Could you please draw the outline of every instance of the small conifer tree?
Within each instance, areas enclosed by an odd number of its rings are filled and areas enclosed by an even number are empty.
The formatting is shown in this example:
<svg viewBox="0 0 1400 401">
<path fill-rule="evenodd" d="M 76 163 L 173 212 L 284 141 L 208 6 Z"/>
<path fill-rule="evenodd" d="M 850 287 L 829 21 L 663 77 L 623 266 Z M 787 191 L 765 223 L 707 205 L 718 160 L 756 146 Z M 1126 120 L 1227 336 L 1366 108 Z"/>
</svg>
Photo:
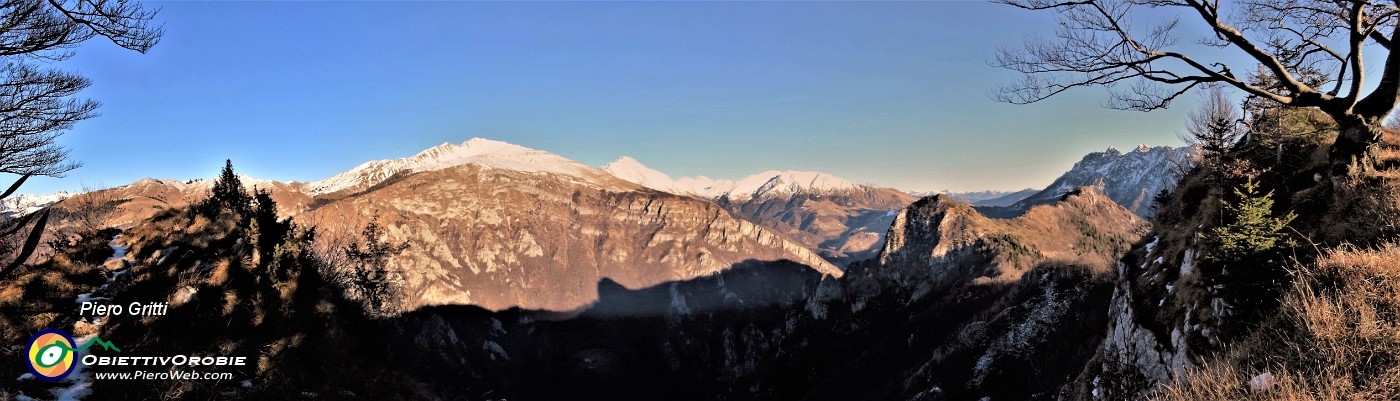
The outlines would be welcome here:
<svg viewBox="0 0 1400 401">
<path fill-rule="evenodd" d="M 353 265 L 348 278 L 349 284 L 358 292 L 365 307 L 371 314 L 381 316 L 391 315 L 397 310 L 401 291 L 401 279 L 395 270 L 387 267 L 388 259 L 407 248 L 409 243 L 393 244 L 381 238 L 384 234 L 378 224 L 376 215 L 366 226 L 361 234 L 364 239 L 365 244 L 351 243 L 343 249 L 344 253 Z"/>
<path fill-rule="evenodd" d="M 226 164 L 219 177 L 215 182 L 211 191 L 211 196 L 205 203 L 206 209 L 215 209 L 222 207 L 241 215 L 245 214 L 249 211 L 251 199 L 245 190 L 238 176 L 234 173 L 231 160 L 226 160 Z"/>
<path fill-rule="evenodd" d="M 1258 183 L 1251 179 L 1233 191 L 1238 201 L 1233 204 L 1223 201 L 1228 224 L 1210 229 L 1204 236 L 1207 241 L 1212 247 L 1210 254 L 1216 259 L 1235 260 L 1288 245 L 1292 242 L 1282 230 L 1297 217 L 1292 211 L 1281 217 L 1273 217 L 1273 191 L 1261 194 Z"/>
</svg>

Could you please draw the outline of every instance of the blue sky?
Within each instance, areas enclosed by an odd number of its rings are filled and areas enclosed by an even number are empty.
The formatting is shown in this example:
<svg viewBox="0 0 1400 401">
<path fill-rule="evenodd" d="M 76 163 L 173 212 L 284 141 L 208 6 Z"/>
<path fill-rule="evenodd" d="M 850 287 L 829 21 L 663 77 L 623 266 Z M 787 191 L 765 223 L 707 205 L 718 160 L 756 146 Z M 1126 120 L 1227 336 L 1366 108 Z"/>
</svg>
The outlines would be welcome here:
<svg viewBox="0 0 1400 401">
<path fill-rule="evenodd" d="M 42 193 L 88 185 L 121 185 L 146 177 L 186 179 L 214 176 L 228 157 L 240 172 L 265 179 L 310 181 L 324 178 L 369 160 L 407 156 L 434 145 L 482 136 L 549 151 L 596 166 L 627 154 L 674 177 L 696 175 L 733 179 L 768 169 L 818 170 L 868 183 L 913 190 L 1013 189 L 1044 186 L 1087 152 L 1139 144 L 1174 145 L 1194 96 L 1165 111 L 1146 113 L 1103 109 L 1103 90 L 1089 89 L 1026 107 L 993 102 L 987 93 L 1017 76 L 987 65 L 997 48 L 1051 32 L 1051 17 L 982 1 L 876 3 L 718 3 L 586 2 L 558 3 L 356 2 L 158 2 L 167 35 L 148 55 L 133 53 L 94 39 L 61 66 L 85 74 L 95 82 L 83 95 L 102 102 L 101 116 L 81 123 L 60 139 L 85 166 L 60 179 L 33 179 L 23 192 Z"/>
</svg>

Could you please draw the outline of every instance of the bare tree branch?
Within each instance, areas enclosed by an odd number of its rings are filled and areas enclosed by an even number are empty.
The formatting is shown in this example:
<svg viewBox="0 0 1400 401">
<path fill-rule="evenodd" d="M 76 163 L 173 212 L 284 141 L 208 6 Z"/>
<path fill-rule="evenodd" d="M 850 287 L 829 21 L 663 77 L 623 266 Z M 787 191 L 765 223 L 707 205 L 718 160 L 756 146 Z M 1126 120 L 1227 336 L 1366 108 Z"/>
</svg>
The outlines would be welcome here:
<svg viewBox="0 0 1400 401">
<path fill-rule="evenodd" d="M 1229 5 L 1217 0 L 996 0 L 1022 9 L 1053 13 L 1059 18 L 1054 36 L 1027 41 L 1022 47 L 1000 49 L 992 65 L 1023 73 L 1022 81 L 1002 87 L 993 98 L 1013 103 L 1038 102 L 1078 87 L 1102 87 L 1109 91 L 1108 107 L 1147 111 L 1168 107 L 1174 98 L 1202 85 L 1220 84 L 1240 90 L 1255 99 L 1286 107 L 1314 107 L 1326 113 L 1341 126 L 1342 135 L 1334 146 L 1333 163 L 1336 168 L 1378 140 L 1378 122 L 1396 108 L 1400 87 L 1400 56 L 1388 50 L 1397 39 L 1397 22 L 1400 18 L 1400 2 L 1365 0 L 1239 0 Z M 1208 27 L 1208 36 L 1186 42 L 1199 46 L 1230 47 L 1242 51 L 1269 76 L 1261 80 L 1238 78 L 1226 64 L 1192 57 L 1193 49 L 1180 45 L 1181 39 L 1177 29 L 1183 15 Z M 1369 42 L 1388 51 L 1378 87 L 1366 94 L 1368 67 L 1363 56 Z M 1150 18 L 1141 18 L 1141 9 L 1155 9 Z M 1177 12 L 1178 18 L 1162 19 L 1160 13 Z M 1318 89 L 1332 82 L 1328 92 Z"/>
<path fill-rule="evenodd" d="M 68 152 L 54 141 L 77 122 L 96 116 L 97 102 L 76 98 L 77 93 L 91 85 L 89 80 L 77 74 L 41 66 L 45 61 L 62 60 L 72 56 L 75 46 L 94 37 L 103 37 L 124 48 L 144 52 L 156 44 L 163 33 L 162 29 L 150 25 L 156 13 L 128 0 L 0 0 L 0 173 L 58 176 L 77 167 L 76 163 L 67 161 Z"/>
</svg>

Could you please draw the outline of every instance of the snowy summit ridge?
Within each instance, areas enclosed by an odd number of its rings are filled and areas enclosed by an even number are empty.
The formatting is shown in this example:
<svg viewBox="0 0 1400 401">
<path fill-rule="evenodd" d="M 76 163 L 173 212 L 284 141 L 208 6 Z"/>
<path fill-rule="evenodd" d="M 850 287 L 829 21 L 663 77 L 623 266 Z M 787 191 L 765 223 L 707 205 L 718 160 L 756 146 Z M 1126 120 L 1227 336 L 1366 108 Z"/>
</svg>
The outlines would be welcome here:
<svg viewBox="0 0 1400 401">
<path fill-rule="evenodd" d="M 644 165 L 632 157 L 624 156 L 603 166 L 602 170 L 624 180 L 663 192 L 681 195 L 689 195 L 709 199 L 728 198 L 732 201 L 749 201 L 771 196 L 783 196 L 795 194 L 818 194 L 863 189 L 862 185 L 826 173 L 788 170 L 784 171 L 771 170 L 752 175 L 736 181 L 712 179 L 702 176 L 673 179 L 667 175 Z"/>
<path fill-rule="evenodd" d="M 479 138 L 473 138 L 460 144 L 445 143 L 425 150 L 407 158 L 371 161 L 326 179 L 306 184 L 310 192 L 316 195 L 330 193 L 352 188 L 369 186 L 387 179 L 400 172 L 418 172 L 439 170 L 467 164 L 475 164 L 487 167 L 534 173 L 552 173 L 587 178 L 594 175 L 598 170 L 578 162 L 551 153 L 504 142 Z"/>
</svg>

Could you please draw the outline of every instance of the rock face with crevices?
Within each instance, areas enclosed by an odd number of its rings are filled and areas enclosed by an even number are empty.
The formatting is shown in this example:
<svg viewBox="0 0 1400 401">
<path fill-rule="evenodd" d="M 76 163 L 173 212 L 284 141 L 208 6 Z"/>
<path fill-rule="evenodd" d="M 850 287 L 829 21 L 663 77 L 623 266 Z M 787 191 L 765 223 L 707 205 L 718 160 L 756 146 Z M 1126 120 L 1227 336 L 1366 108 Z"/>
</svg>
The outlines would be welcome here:
<svg viewBox="0 0 1400 401">
<path fill-rule="evenodd" d="M 444 304 L 475 304 L 492 310 L 513 307 L 572 310 L 597 300 L 596 285 L 604 277 L 632 289 L 674 280 L 683 280 L 713 274 L 747 260 L 791 260 L 808 265 L 827 275 L 840 276 L 841 271 L 780 233 L 732 216 L 729 212 L 707 201 L 646 190 L 624 181 L 598 183 L 558 174 L 524 172 L 476 165 L 461 166 L 413 174 L 374 189 L 325 204 L 297 219 L 324 227 L 339 222 L 366 222 L 376 214 L 393 242 L 408 241 L 409 247 L 394 260 L 406 280 L 409 306 Z"/>
<path fill-rule="evenodd" d="M 241 177 L 245 188 L 267 190 L 277 203 L 280 216 L 295 217 L 297 224 L 317 227 L 318 237 L 328 252 L 336 252 L 350 241 L 363 241 L 359 232 L 375 217 L 387 234 L 386 240 L 409 245 L 403 252 L 391 258 L 389 267 L 405 280 L 401 309 L 408 310 L 426 305 L 471 304 L 491 309 L 521 308 L 574 310 L 597 300 L 596 286 L 605 277 L 628 288 L 641 288 L 672 280 L 684 280 L 713 274 L 744 262 L 788 260 L 810 266 L 825 275 L 840 276 L 842 271 L 781 231 L 738 218 L 713 202 L 656 191 L 558 155 L 507 143 L 477 138 L 458 144 L 442 144 L 406 158 L 372 161 L 321 181 L 284 183 Z M 207 197 L 213 180 L 146 180 L 108 190 L 118 211 L 110 222 L 126 228 L 168 209 L 184 207 Z"/>
</svg>

